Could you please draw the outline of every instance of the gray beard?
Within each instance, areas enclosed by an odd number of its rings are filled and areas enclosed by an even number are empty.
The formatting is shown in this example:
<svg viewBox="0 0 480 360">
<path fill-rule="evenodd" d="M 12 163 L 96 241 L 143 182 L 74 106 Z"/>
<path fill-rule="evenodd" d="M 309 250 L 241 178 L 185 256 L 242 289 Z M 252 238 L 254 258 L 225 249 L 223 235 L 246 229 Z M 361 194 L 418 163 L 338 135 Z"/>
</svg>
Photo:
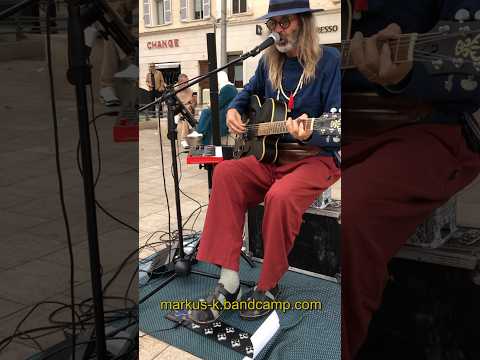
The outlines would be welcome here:
<svg viewBox="0 0 480 360">
<path fill-rule="evenodd" d="M 297 32 L 292 34 L 291 37 L 292 38 L 287 38 L 287 43 L 284 45 L 275 44 L 276 49 L 280 52 L 282 53 L 286 53 L 294 49 L 296 46 L 295 44 L 298 42 L 299 32 L 298 30 Z"/>
<path fill-rule="evenodd" d="M 286 53 L 292 50 L 294 47 L 292 43 L 288 42 L 287 44 L 283 46 L 279 46 L 278 44 L 275 44 L 276 49 L 280 52 L 282 53 Z"/>
</svg>

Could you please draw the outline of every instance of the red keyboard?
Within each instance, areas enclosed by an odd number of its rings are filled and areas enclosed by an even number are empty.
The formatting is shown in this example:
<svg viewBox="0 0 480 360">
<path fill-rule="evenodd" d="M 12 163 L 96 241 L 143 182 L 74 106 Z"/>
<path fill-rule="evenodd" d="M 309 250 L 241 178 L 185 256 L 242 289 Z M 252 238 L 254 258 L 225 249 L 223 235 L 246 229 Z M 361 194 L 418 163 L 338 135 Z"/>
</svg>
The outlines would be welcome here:
<svg viewBox="0 0 480 360">
<path fill-rule="evenodd" d="M 191 148 L 187 157 L 187 164 L 214 164 L 219 163 L 224 160 L 231 159 L 232 157 L 232 149 L 231 147 L 207 145 L 199 145 Z"/>
</svg>

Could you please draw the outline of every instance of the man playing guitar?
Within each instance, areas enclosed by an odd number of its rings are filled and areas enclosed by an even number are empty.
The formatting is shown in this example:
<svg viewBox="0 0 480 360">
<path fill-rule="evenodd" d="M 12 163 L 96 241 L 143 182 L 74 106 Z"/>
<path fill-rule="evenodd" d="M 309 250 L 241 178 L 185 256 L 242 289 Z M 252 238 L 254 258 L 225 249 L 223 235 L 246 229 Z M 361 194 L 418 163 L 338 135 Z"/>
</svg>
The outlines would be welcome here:
<svg viewBox="0 0 480 360">
<path fill-rule="evenodd" d="M 340 144 L 326 141 L 323 137 L 304 126 L 304 118 L 317 117 L 333 108 L 340 108 L 341 95 L 340 84 L 340 62 L 338 52 L 334 49 L 320 46 L 315 23 L 309 1 L 271 0 L 268 14 L 263 17 L 269 30 L 280 34 L 280 41 L 268 49 L 260 61 L 255 74 L 250 81 L 231 103 L 227 115 L 227 125 L 232 133 L 243 134 L 248 126 L 242 122 L 241 115 L 246 113 L 252 94 L 264 98 L 274 98 L 287 103 L 290 111 L 287 127 L 289 134 L 281 140 L 297 147 L 316 148 L 315 155 L 279 164 L 262 163 L 253 156 L 244 157 L 238 160 L 223 161 L 215 168 L 211 196 L 197 259 L 221 266 L 221 277 L 207 302 L 218 301 L 221 305 L 225 299 L 231 301 L 240 299 L 239 264 L 245 215 L 248 207 L 264 202 L 265 208 L 263 223 L 264 261 L 257 287 L 242 298 L 248 301 L 267 301 L 275 299 L 278 294 L 278 282 L 288 268 L 288 255 L 301 226 L 302 215 L 317 197 L 340 177 L 340 171 L 332 153 L 339 149 Z M 191 319 L 198 323 L 209 323 L 218 318 L 220 312 L 210 309 L 191 312 Z M 255 319 L 267 314 L 268 310 L 242 310 L 239 315 L 245 319 Z"/>
<path fill-rule="evenodd" d="M 346 0 L 341 2 L 343 12 L 350 8 L 352 40 L 345 57 L 352 61 L 354 70 L 346 70 L 342 84 L 343 92 L 377 93 L 380 98 L 391 104 L 400 98 L 409 98 L 410 109 L 390 109 L 406 115 L 407 125 L 400 125 L 361 140 L 342 145 L 342 300 L 342 360 L 354 360 L 367 335 L 369 323 L 373 313 L 380 305 L 387 275 L 387 264 L 418 226 L 437 208 L 470 183 L 480 172 L 479 142 L 475 138 L 473 129 L 466 120 L 479 108 L 480 90 L 478 74 L 470 76 L 458 76 L 453 73 L 431 75 L 427 73 L 427 66 L 433 64 L 440 70 L 448 64 L 449 59 L 455 58 L 455 43 L 451 53 L 439 53 L 435 56 L 425 54 L 428 49 L 443 49 L 459 35 L 458 45 L 468 37 L 468 20 L 480 20 L 480 3 L 476 0 L 359 0 L 351 2 Z M 350 124 L 362 121 L 359 126 L 368 127 L 368 116 L 375 117 L 375 107 L 362 120 L 354 102 L 343 99 L 343 138 L 359 138 Z M 407 61 L 397 63 L 393 60 L 397 51 L 389 46 L 389 39 L 394 44 L 406 45 L 413 56 Z M 417 42 L 397 42 L 401 33 L 418 33 Z M 434 28 L 440 20 L 454 21 L 451 25 Z M 452 30 L 460 20 L 464 30 Z M 420 107 L 429 111 L 418 111 L 418 115 L 413 115 Z M 454 67 L 455 71 L 464 71 L 461 67 Z M 460 35 L 460 31 L 466 31 L 466 36 Z M 471 64 L 467 58 L 465 66 Z"/>
</svg>

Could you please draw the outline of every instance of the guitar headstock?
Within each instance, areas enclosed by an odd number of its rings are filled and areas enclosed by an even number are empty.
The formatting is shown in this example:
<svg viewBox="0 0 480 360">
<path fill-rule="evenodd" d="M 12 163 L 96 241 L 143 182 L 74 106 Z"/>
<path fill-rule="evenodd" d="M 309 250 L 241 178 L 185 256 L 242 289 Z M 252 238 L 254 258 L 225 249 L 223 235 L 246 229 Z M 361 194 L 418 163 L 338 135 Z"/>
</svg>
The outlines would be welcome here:
<svg viewBox="0 0 480 360">
<path fill-rule="evenodd" d="M 333 108 L 331 108 L 329 113 L 324 113 L 321 117 L 321 119 L 323 119 L 326 121 L 336 121 L 339 123 L 341 123 L 341 109 Z"/>
<path fill-rule="evenodd" d="M 465 9 L 460 9 L 455 16 L 455 21 L 443 21 L 437 24 L 429 33 L 419 35 L 417 41 L 414 52 L 415 59 L 424 63 L 427 69 L 431 74 L 438 75 L 463 75 L 475 77 L 480 77 L 480 10 L 473 14 Z"/>
<path fill-rule="evenodd" d="M 329 113 L 325 113 L 320 116 L 317 120 L 315 126 L 314 124 L 314 129 L 318 131 L 321 135 L 325 135 L 325 136 L 329 135 L 340 136 L 341 134 L 341 109 L 332 108 Z"/>
</svg>

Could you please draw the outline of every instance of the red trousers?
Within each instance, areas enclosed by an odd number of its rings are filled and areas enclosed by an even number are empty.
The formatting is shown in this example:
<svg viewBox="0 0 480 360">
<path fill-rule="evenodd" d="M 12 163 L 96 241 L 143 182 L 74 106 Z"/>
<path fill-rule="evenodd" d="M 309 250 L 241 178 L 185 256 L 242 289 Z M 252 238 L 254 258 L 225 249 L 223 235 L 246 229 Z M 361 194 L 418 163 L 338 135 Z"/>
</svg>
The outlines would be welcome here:
<svg viewBox="0 0 480 360">
<path fill-rule="evenodd" d="M 236 160 L 224 161 L 215 167 L 211 195 L 197 258 L 202 261 L 212 263 L 238 272 L 246 209 L 264 201 L 265 207 L 262 230 L 264 246 L 264 260 L 258 284 L 258 289 L 269 290 L 275 286 L 288 268 L 288 255 L 300 230 L 303 213 L 325 189 L 331 186 L 341 175 L 332 158 L 316 156 L 293 163 L 280 166 L 260 163 L 252 156 Z"/>
<path fill-rule="evenodd" d="M 353 360 L 367 335 L 369 323 L 373 312 L 380 306 L 387 275 L 387 263 L 414 232 L 417 226 L 425 220 L 433 210 L 441 206 L 456 193 L 474 180 L 480 171 L 480 155 L 470 151 L 466 145 L 459 126 L 448 125 L 423 124 L 393 130 L 371 139 L 342 147 L 342 360 Z"/>
</svg>

